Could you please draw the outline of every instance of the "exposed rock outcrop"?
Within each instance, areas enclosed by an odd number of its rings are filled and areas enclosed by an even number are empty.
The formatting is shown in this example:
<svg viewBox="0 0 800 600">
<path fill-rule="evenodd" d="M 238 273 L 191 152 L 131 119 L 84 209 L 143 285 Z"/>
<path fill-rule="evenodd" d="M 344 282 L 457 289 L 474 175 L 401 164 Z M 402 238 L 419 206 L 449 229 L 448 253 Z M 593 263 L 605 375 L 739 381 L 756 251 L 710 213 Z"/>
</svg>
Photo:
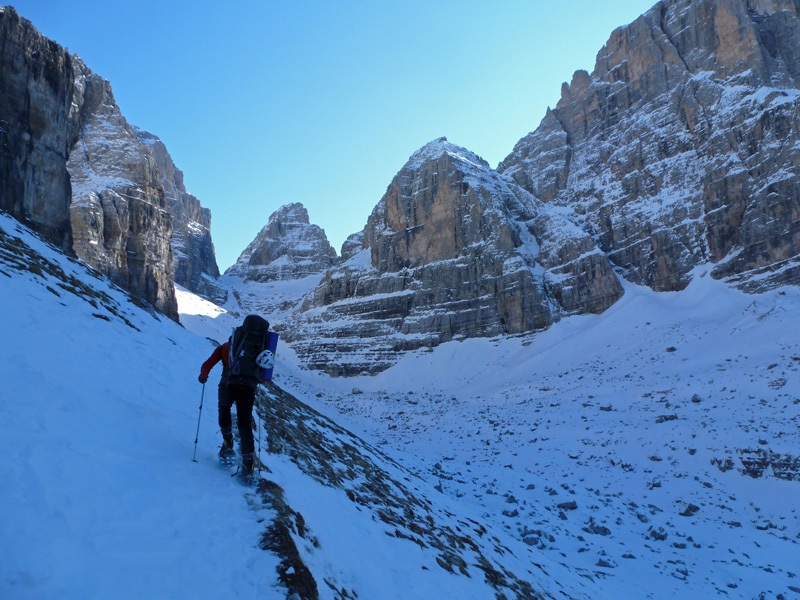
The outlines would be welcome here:
<svg viewBox="0 0 800 600">
<path fill-rule="evenodd" d="M 90 71 L 79 59 L 74 58 L 75 68 L 73 117 L 78 126 L 77 138 L 71 149 L 67 165 L 72 181 L 71 219 L 74 252 L 91 266 L 134 294 L 149 301 L 168 317 L 177 318 L 177 304 L 174 291 L 172 245 L 172 222 L 167 206 L 161 175 L 152 152 L 144 145 L 122 115 L 113 97 L 109 83 Z"/>
<path fill-rule="evenodd" d="M 545 328 L 566 313 L 603 311 L 621 296 L 622 289 L 605 256 L 597 250 L 591 238 L 572 223 L 567 215 L 551 212 L 528 193 L 493 171 L 484 160 L 442 138 L 430 143 L 413 155 L 394 179 L 366 223 L 360 252 L 354 253 L 356 237 L 351 237 L 347 246 L 348 261 L 339 268 L 329 270 L 313 294 L 308 295 L 295 325 L 285 336 L 308 365 L 339 375 L 376 372 L 394 363 L 398 351 L 434 346 L 445 341 L 469 337 L 524 333 Z"/>
<path fill-rule="evenodd" d="M 582 224 L 628 279 L 661 290 L 683 289 L 696 265 L 715 262 L 714 277 L 725 277 L 750 290 L 787 283 L 800 283 L 800 180 L 798 176 L 800 129 L 798 120 L 800 71 L 800 22 L 797 2 L 780 0 L 664 0 L 630 25 L 617 29 L 599 53 L 594 72 L 576 71 L 555 109 L 548 112 L 538 129 L 522 139 L 498 168 L 540 199 L 581 214 Z"/>
<path fill-rule="evenodd" d="M 342 245 L 341 254 L 341 261 L 343 262 L 349 260 L 361 251 L 364 246 L 364 232 L 361 231 L 354 234 L 352 234 L 346 239 Z"/>
<path fill-rule="evenodd" d="M 226 275 L 234 275 L 249 281 L 263 282 L 299 279 L 312 275 L 319 275 L 337 263 L 338 258 L 323 229 L 310 223 L 308 212 L 301 203 L 293 203 L 282 206 L 270 216 L 268 223 L 242 253 L 236 263 L 226 271 Z"/>
<path fill-rule="evenodd" d="M 142 143 L 152 152 L 161 175 L 161 180 L 166 196 L 168 211 L 171 215 L 173 224 L 172 247 L 174 258 L 173 267 L 175 283 L 218 304 L 224 304 L 227 298 L 227 290 L 217 281 L 220 275 L 211 234 L 211 211 L 201 206 L 200 201 L 185 189 L 183 172 L 176 167 L 165 145 L 157 136 L 134 127 L 135 132 Z"/>
<path fill-rule="evenodd" d="M 64 48 L 40 35 L 30 22 L 21 18 L 12 7 L 7 7 L 0 15 L 0 208 L 37 230 L 62 249 L 67 250 L 71 247 L 70 212 L 70 183 L 66 163 L 73 137 L 74 125 L 69 119 L 73 93 L 72 57 Z"/>
<path fill-rule="evenodd" d="M 392 362 L 396 351 L 468 336 L 526 332 L 547 326 L 564 313 L 602 311 L 621 294 L 606 257 L 628 279 L 660 291 L 683 289 L 697 266 L 713 263 L 713 273 L 752 291 L 787 283 L 800 283 L 800 202 L 798 110 L 800 103 L 800 22 L 797 3 L 786 0 L 664 0 L 630 25 L 617 29 L 599 54 L 594 72 L 577 71 L 555 109 L 548 111 L 539 128 L 521 140 L 497 170 L 528 192 L 527 196 L 477 158 L 461 150 L 438 153 L 431 144 L 416 155 L 392 183 L 364 229 L 361 255 L 348 245 L 348 263 L 327 274 L 314 294 L 307 298 L 299 324 L 298 347 L 312 365 L 334 372 L 370 372 Z M 305 337 L 333 340 L 314 349 L 303 347 Z M 444 164 L 458 154 L 469 169 Z M 369 365 L 367 346 L 377 360 Z"/>
<path fill-rule="evenodd" d="M 119 111 L 108 82 L 90 71 L 82 61 L 39 33 L 28 20 L 21 18 L 11 6 L 0 12 L 0 202 L 0 207 L 37 230 L 65 251 L 74 252 L 89 265 L 173 319 L 177 319 L 173 269 L 173 209 L 177 217 L 176 242 L 179 283 L 219 300 L 225 296 L 212 280 L 218 273 L 208 230 L 210 215 L 183 188 L 182 179 L 165 150 L 145 135 L 141 139 Z M 166 189 L 177 199 L 169 205 Z"/>
</svg>

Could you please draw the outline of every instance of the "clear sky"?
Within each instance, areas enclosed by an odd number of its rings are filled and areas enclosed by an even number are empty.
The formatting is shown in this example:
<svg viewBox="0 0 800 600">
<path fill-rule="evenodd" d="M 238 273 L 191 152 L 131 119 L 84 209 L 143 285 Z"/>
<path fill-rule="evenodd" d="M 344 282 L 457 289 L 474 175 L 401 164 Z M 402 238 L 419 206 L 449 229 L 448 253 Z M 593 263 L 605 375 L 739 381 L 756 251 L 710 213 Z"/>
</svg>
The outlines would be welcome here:
<svg viewBox="0 0 800 600">
<path fill-rule="evenodd" d="M 324 0 L 210 2 L 203 0 L 150 0 L 110 2 L 106 0 L 0 0 L 12 6 L 46 35 L 82 58 L 93 71 L 109 81 L 127 121 L 160 137 L 184 175 L 186 188 L 212 211 L 212 234 L 221 271 L 232 264 L 277 208 L 289 202 L 303 202 L 313 223 L 323 227 L 338 252 L 346 236 L 361 230 L 392 179 L 414 151 L 441 135 L 485 158 L 493 167 L 509 154 L 518 140 L 537 127 L 548 107 L 558 103 L 561 86 L 578 69 L 593 70 L 596 55 L 616 27 L 630 23 L 655 4 L 655 0 L 526 0 L 396 0 Z"/>
</svg>

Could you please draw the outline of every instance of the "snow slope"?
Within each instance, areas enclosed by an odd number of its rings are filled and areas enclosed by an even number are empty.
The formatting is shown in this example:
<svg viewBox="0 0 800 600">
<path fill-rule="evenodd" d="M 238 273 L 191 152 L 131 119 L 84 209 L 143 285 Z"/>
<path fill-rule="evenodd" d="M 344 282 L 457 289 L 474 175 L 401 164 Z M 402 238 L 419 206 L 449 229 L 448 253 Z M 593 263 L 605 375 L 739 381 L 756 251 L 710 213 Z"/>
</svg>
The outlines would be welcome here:
<svg viewBox="0 0 800 600">
<path fill-rule="evenodd" d="M 573 317 L 534 337 L 500 340 L 474 339 L 403 359 L 398 366 L 374 378 L 346 382 L 347 388 L 323 396 L 328 412 L 440 486 L 446 495 L 461 497 L 483 511 L 484 522 L 494 522 L 596 582 L 596 597 L 691 598 L 718 596 L 736 598 L 799 596 L 800 534 L 800 347 L 796 326 L 800 293 L 795 287 L 759 296 L 745 296 L 699 273 L 683 293 L 661 294 L 629 285 L 625 298 L 601 316 Z M 300 377 L 292 384 L 302 389 L 307 383 Z"/>
<path fill-rule="evenodd" d="M 289 349 L 282 348 L 280 384 L 394 457 L 462 506 L 477 511 L 484 524 L 493 524 L 567 569 L 571 580 L 591 582 L 583 592 L 591 597 L 672 598 L 788 598 L 800 596 L 800 518 L 797 501 L 800 486 L 800 345 L 796 332 L 800 289 L 785 288 L 761 295 L 746 295 L 712 279 L 702 267 L 694 272 L 692 284 L 681 293 L 660 293 L 627 284 L 625 297 L 602 315 L 571 317 L 532 337 L 464 340 L 401 358 L 397 365 L 374 377 L 334 379 L 302 369 Z"/>
<path fill-rule="evenodd" d="M 514 538 L 466 520 L 444 497 L 440 507 L 426 497 L 438 495 L 421 479 L 273 386 L 267 396 L 296 409 L 292 421 L 271 419 L 271 430 L 259 428 L 258 445 L 267 478 L 257 489 L 243 488 L 217 464 L 216 389 L 197 383 L 198 366 L 213 350 L 212 342 L 133 304 L 128 296 L 81 264 L 68 259 L 5 214 L 0 214 L 0 313 L 3 334 L 0 430 L 4 442 L 0 473 L 4 491 L 0 498 L 0 599 L 146 598 L 496 598 L 497 589 L 521 590 L 520 598 L 541 598 L 538 585 L 556 590 L 565 587 L 503 546 Z M 411 530 L 392 516 L 394 499 L 401 498 L 425 519 L 424 544 L 401 532 Z M 209 330 L 227 331 L 235 318 L 195 299 L 196 309 L 212 313 L 205 320 Z M 325 446 L 334 479 L 313 470 L 324 460 L 302 463 L 296 457 Z M 204 400 L 196 462 L 192 462 L 201 393 Z M 293 445 L 294 430 L 326 443 Z M 392 493 L 367 495 L 365 489 L 379 490 L 390 480 Z M 481 566 L 458 562 L 468 552 Z M 407 525 L 417 531 L 413 515 L 404 514 Z M 475 533 L 458 529 L 468 521 Z M 528 582 L 535 570 L 537 588 Z"/>
<path fill-rule="evenodd" d="M 0 413 L 3 447 L 0 475 L 4 490 L 0 499 L 0 597 L 12 599 L 99 598 L 159 598 L 286 597 L 274 589 L 277 557 L 256 547 L 258 514 L 249 509 L 241 487 L 219 470 L 214 461 L 216 428 L 213 389 L 206 390 L 196 463 L 191 462 L 202 386 L 196 381 L 199 365 L 214 346 L 172 322 L 135 307 L 122 291 L 93 276 L 88 269 L 61 256 L 5 215 L 0 213 L 3 242 L 16 238 L 13 258 L 3 243 L 0 264 L 0 313 L 3 335 Z M 39 272 L 17 271 L 15 263 Z"/>
<path fill-rule="evenodd" d="M 276 387 L 262 396 L 260 443 L 270 485 L 246 491 L 216 465 L 215 386 L 207 384 L 195 464 L 192 459 L 201 387 L 196 381 L 198 367 L 214 346 L 204 338 L 223 339 L 242 316 L 223 311 L 184 292 L 178 294 L 184 320 L 199 336 L 131 304 L 126 294 L 59 254 L 5 215 L 0 215 L 0 317 L 5 336 L 0 377 L 0 430 L 5 443 L 0 468 L 0 598 L 287 598 L 289 582 L 305 567 L 314 577 L 319 598 L 494 598 L 498 597 L 643 598 L 790 598 L 799 596 L 800 350 L 795 334 L 800 291 L 792 287 L 753 297 L 732 290 L 698 271 L 687 291 L 662 295 L 628 285 L 625 297 L 602 315 L 567 318 L 537 336 L 468 340 L 409 355 L 379 376 L 344 380 L 304 370 L 288 345 L 279 346 Z M 279 524 L 286 527 L 297 556 L 276 553 Z M 278 326 L 284 313 L 277 311 L 266 316 Z"/>
</svg>

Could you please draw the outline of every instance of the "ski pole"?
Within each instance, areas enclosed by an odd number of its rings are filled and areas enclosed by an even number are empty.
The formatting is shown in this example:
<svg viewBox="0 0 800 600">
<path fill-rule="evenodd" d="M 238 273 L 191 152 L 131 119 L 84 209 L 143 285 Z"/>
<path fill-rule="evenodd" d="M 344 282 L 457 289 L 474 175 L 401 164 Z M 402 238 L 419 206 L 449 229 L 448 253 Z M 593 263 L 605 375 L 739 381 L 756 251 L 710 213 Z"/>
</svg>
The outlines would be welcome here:
<svg viewBox="0 0 800 600">
<path fill-rule="evenodd" d="M 201 399 L 199 409 L 198 421 L 196 434 L 196 438 L 194 443 L 194 447 L 193 462 L 197 462 L 196 457 L 197 446 L 199 438 L 199 430 L 204 398 L 205 383 L 203 383 L 201 394 Z"/>
<path fill-rule="evenodd" d="M 259 409 L 260 407 L 260 401 L 257 400 L 256 409 L 256 425 L 258 432 L 258 469 L 259 475 L 261 472 L 261 428 L 262 426 L 261 421 L 261 417 Z"/>
</svg>

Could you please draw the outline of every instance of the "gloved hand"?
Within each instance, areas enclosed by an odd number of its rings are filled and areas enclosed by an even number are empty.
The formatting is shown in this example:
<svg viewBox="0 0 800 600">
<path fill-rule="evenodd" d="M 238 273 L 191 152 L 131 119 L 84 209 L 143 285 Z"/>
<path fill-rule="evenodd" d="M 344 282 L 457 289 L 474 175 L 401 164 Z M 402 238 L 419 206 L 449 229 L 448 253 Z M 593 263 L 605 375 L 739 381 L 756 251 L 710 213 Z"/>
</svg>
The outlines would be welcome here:
<svg viewBox="0 0 800 600">
<path fill-rule="evenodd" d="M 209 377 L 201 375 L 198 377 L 198 381 L 202 384 L 204 384 L 207 382 L 208 378 Z"/>
</svg>

